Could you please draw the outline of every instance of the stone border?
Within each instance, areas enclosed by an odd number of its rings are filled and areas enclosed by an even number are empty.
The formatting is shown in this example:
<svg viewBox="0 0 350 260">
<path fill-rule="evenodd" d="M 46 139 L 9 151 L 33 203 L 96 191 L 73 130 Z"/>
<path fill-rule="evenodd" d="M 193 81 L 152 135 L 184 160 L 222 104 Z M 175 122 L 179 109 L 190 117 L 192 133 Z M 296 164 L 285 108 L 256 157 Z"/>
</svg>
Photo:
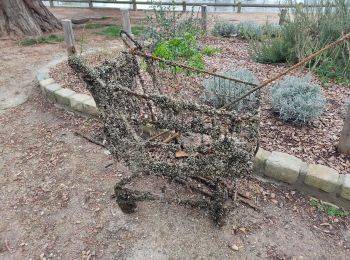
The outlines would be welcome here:
<svg viewBox="0 0 350 260">
<path fill-rule="evenodd" d="M 99 112 L 98 111 L 96 104 L 92 96 L 85 94 L 78 93 L 68 88 L 62 88 L 61 85 L 54 81 L 54 79 L 49 77 L 49 68 L 47 67 L 37 73 L 36 77 L 39 82 L 41 90 L 44 96 L 46 96 L 48 100 L 65 108 L 73 111 L 77 111 L 84 114 L 91 116 L 97 116 Z"/>
<path fill-rule="evenodd" d="M 314 194 L 319 197 L 323 197 L 337 204 L 341 204 L 350 210 L 350 174 L 339 174 L 335 169 L 319 164 L 308 164 L 296 157 L 285 153 L 274 151 L 270 152 L 260 148 L 255 158 L 254 165 L 254 173 L 259 176 L 263 176 L 287 183 L 294 186 L 299 190 L 305 190 Z"/>
<path fill-rule="evenodd" d="M 323 197 L 324 199 L 343 206 L 350 210 L 350 174 L 342 175 L 332 168 L 318 164 L 308 164 L 296 157 L 285 153 L 274 151 L 270 152 L 260 148 L 254 160 L 254 174 L 260 177 L 266 177 L 270 179 L 276 180 L 293 185 L 296 189 L 309 192 L 318 197 Z M 42 92 L 51 102 L 59 105 L 69 110 L 79 112 L 89 116 L 98 116 L 99 112 L 92 96 L 84 94 L 78 93 L 68 88 L 63 88 L 49 76 L 49 68 L 65 59 L 52 62 L 38 72 L 36 77 L 39 82 Z"/>
</svg>

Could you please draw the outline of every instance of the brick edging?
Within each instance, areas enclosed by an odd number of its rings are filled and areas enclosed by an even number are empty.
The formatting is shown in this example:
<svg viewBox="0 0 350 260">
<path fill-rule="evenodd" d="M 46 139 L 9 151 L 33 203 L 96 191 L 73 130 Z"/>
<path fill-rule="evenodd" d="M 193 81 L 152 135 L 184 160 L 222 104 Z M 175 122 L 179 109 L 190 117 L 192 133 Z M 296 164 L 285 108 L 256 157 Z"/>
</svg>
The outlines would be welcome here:
<svg viewBox="0 0 350 260">
<path fill-rule="evenodd" d="M 326 166 L 318 164 L 308 164 L 296 157 L 288 154 L 275 151 L 270 152 L 260 148 L 255 158 L 253 173 L 259 176 L 264 176 L 293 185 L 298 189 L 310 188 L 314 190 L 321 191 L 324 196 L 331 198 L 340 198 L 348 203 L 350 208 L 350 174 L 339 174 L 336 170 Z M 42 93 L 52 102 L 60 105 L 69 110 L 76 111 L 91 116 L 97 116 L 99 112 L 92 96 L 76 92 L 68 88 L 63 88 L 49 76 L 49 68 L 59 62 L 56 61 L 38 71 L 36 77 L 40 85 Z"/>
<path fill-rule="evenodd" d="M 66 109 L 79 112 L 91 116 L 97 116 L 99 112 L 98 111 L 96 104 L 92 96 L 86 94 L 78 93 L 68 88 L 64 88 L 52 78 L 51 78 L 49 74 L 49 70 L 52 64 L 48 64 L 47 66 L 39 70 L 37 74 L 36 73 L 36 78 L 39 82 L 41 90 L 44 96 L 46 96 L 49 101 L 64 107 Z M 58 61 L 54 62 L 56 64 L 63 61 L 63 60 Z"/>
<path fill-rule="evenodd" d="M 254 165 L 254 173 L 260 176 L 264 176 L 296 186 L 298 188 L 310 188 L 316 191 L 321 191 L 323 194 L 332 198 L 340 198 L 348 202 L 350 208 L 350 174 L 339 174 L 335 169 L 319 164 L 308 164 L 296 157 L 285 153 L 274 151 L 270 152 L 260 148 L 255 158 Z"/>
</svg>

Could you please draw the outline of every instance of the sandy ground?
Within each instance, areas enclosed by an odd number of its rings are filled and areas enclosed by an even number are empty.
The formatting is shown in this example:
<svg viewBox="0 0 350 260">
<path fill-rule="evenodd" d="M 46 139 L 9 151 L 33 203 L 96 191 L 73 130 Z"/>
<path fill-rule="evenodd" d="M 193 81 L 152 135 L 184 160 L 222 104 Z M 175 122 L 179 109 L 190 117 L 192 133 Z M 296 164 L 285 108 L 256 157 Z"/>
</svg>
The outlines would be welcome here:
<svg viewBox="0 0 350 260">
<path fill-rule="evenodd" d="M 104 149 L 74 135 L 74 130 L 92 134 L 100 130 L 98 121 L 75 115 L 56 107 L 44 100 L 34 79 L 36 70 L 53 58 L 65 55 L 64 44 L 18 47 L 14 41 L 0 41 L 0 48 L 0 177 L 0 259 L 273 259 L 348 259 L 350 252 L 350 232 L 348 219 L 330 217 L 311 208 L 308 203 L 309 197 L 282 186 L 267 184 L 251 179 L 243 180 L 246 189 L 254 191 L 250 196 L 259 200 L 260 213 L 239 204 L 228 218 L 228 223 L 222 228 L 215 227 L 203 212 L 178 206 L 155 203 L 140 203 L 137 212 L 131 215 L 124 215 L 110 196 L 113 192 L 113 186 L 120 177 L 130 172 L 120 163 L 115 162 L 112 166 L 105 168 L 113 161 Z M 90 47 L 115 45 L 118 41 L 105 41 L 95 35 L 87 38 Z"/>
</svg>

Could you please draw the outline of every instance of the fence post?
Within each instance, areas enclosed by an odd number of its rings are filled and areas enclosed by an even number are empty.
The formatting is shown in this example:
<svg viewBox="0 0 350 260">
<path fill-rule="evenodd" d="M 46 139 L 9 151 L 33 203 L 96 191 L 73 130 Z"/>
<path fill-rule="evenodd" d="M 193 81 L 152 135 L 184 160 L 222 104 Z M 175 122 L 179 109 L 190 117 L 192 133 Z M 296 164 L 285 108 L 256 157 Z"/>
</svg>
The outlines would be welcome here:
<svg viewBox="0 0 350 260">
<path fill-rule="evenodd" d="M 93 8 L 93 4 L 92 0 L 88 0 L 89 4 L 89 8 Z"/>
<path fill-rule="evenodd" d="M 207 5 L 201 5 L 201 11 L 202 25 L 202 29 L 204 32 L 205 34 L 207 31 Z"/>
<path fill-rule="evenodd" d="M 184 0 L 182 3 L 182 8 L 183 10 L 181 11 L 186 12 L 186 3 Z"/>
<path fill-rule="evenodd" d="M 72 23 L 71 20 L 65 19 L 63 19 L 62 22 L 62 26 L 63 26 L 65 42 L 67 46 L 67 49 L 68 55 L 74 54 L 76 53 L 75 44 L 75 40 L 72 27 Z"/>
<path fill-rule="evenodd" d="M 53 0 L 51 0 L 49 1 L 50 7 L 54 7 L 54 3 Z"/>
<path fill-rule="evenodd" d="M 133 10 L 134 11 L 138 10 L 137 9 L 137 7 L 136 0 L 132 0 Z"/>
<path fill-rule="evenodd" d="M 122 21 L 123 25 L 122 26 L 124 31 L 131 35 L 132 34 L 131 30 L 130 19 L 129 10 L 127 9 L 121 9 L 122 17 Z"/>
<path fill-rule="evenodd" d="M 237 7 L 237 13 L 241 13 L 241 2 L 238 2 Z"/>
<path fill-rule="evenodd" d="M 286 21 L 287 9 L 282 9 L 281 12 L 279 20 L 279 25 L 283 25 Z"/>
</svg>

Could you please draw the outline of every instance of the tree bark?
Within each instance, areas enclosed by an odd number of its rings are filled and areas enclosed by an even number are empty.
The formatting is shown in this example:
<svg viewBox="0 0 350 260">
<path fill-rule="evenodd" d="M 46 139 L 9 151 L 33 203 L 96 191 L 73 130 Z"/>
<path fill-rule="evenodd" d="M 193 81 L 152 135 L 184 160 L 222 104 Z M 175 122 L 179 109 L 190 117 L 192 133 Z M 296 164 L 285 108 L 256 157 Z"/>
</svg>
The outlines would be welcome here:
<svg viewBox="0 0 350 260">
<path fill-rule="evenodd" d="M 60 21 L 45 7 L 41 0 L 0 0 L 0 37 L 4 36 L 13 35 L 17 36 L 30 35 L 40 35 L 45 32 L 51 32 L 57 29 L 60 29 L 61 27 Z"/>
<path fill-rule="evenodd" d="M 350 155 L 350 105 L 347 110 L 347 114 L 345 119 L 344 121 L 344 125 L 340 135 L 340 138 L 338 146 L 338 151 L 343 154 L 347 154 Z"/>
</svg>

